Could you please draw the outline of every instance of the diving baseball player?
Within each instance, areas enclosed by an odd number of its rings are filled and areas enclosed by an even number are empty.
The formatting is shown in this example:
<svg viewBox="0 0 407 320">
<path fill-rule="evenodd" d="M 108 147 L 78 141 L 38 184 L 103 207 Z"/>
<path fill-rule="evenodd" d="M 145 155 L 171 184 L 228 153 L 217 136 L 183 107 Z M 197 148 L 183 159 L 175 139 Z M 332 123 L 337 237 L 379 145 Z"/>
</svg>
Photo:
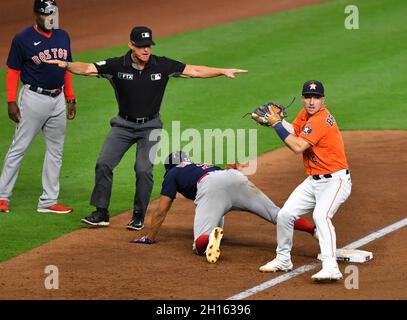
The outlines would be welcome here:
<svg viewBox="0 0 407 320">
<path fill-rule="evenodd" d="M 322 270 L 312 276 L 313 281 L 335 281 L 342 278 L 336 259 L 336 236 L 334 227 L 331 220 L 341 205 L 346 201 L 350 194 L 352 185 L 348 163 L 346 158 L 343 140 L 335 119 L 326 107 L 325 102 L 324 88 L 321 82 L 315 80 L 311 80 L 304 83 L 302 93 L 303 108 L 292 123 L 293 134 L 290 134 L 282 124 L 281 116 L 273 111 L 268 116 L 268 123 L 273 126 L 277 134 L 292 151 L 298 154 L 302 153 L 304 166 L 308 176 L 291 194 L 278 214 L 277 223 L 277 241 L 276 258 L 259 269 L 264 272 L 289 271 L 293 266 L 290 255 L 292 244 L 294 222 L 300 216 L 312 211 L 317 231 L 321 253 Z M 255 115 L 254 120 L 259 120 Z"/>
<path fill-rule="evenodd" d="M 193 200 L 196 206 L 194 224 L 194 248 L 197 254 L 206 254 L 208 262 L 214 263 L 218 260 L 220 253 L 219 247 L 223 232 L 223 216 L 231 210 L 241 210 L 251 212 L 276 225 L 278 214 L 280 210 L 268 197 L 251 183 L 240 171 L 235 169 L 225 170 L 211 164 L 195 163 L 183 152 L 178 151 L 170 154 L 165 162 L 165 172 L 158 208 L 152 217 L 150 229 L 147 236 L 130 241 L 134 243 L 153 244 L 157 234 L 178 192 L 187 198 Z M 313 225 L 303 217 L 295 221 L 295 228 L 313 234 Z M 236 169 L 240 169 L 238 164 Z"/>
<path fill-rule="evenodd" d="M 12 193 L 24 155 L 39 131 L 43 132 L 46 144 L 46 153 L 43 167 L 42 178 L 43 192 L 39 199 L 37 212 L 68 213 L 72 211 L 71 207 L 64 206 L 57 203 L 59 192 L 59 179 L 61 167 L 66 123 L 66 117 L 70 120 L 74 119 L 76 113 L 75 98 L 72 87 L 71 76 L 69 72 L 55 68 L 43 62 L 50 59 L 60 59 L 66 61 L 72 61 L 69 35 L 58 27 L 58 9 L 56 1 L 34 0 L 34 9 L 36 24 L 25 29 L 16 35 L 13 39 L 7 62 L 7 73 L 6 82 L 9 118 L 17 123 L 14 137 L 5 159 L 0 181 L 0 212 L 9 212 L 9 203 Z M 17 103 L 17 90 L 20 77 L 23 84 Z M 67 100 L 68 114 L 66 110 L 64 95 Z"/>
</svg>

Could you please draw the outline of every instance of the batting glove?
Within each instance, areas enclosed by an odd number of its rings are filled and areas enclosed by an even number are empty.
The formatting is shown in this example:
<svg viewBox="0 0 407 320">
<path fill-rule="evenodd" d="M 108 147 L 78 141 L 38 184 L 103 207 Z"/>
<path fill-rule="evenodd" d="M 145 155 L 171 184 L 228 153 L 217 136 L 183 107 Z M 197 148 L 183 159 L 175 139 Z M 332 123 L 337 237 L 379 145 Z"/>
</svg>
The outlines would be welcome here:
<svg viewBox="0 0 407 320">
<path fill-rule="evenodd" d="M 157 242 L 153 239 L 149 239 L 147 236 L 143 236 L 143 237 L 136 239 L 130 241 L 130 243 L 147 244 L 153 244 Z"/>
</svg>

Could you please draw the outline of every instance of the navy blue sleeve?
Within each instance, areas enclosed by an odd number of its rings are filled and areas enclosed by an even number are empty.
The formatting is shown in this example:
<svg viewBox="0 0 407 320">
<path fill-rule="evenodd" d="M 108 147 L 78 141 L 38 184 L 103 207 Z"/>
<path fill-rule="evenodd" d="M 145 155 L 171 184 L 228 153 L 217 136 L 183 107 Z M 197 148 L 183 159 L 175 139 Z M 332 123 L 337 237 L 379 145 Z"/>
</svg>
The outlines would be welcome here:
<svg viewBox="0 0 407 320">
<path fill-rule="evenodd" d="M 71 62 L 74 60 L 72 60 L 71 45 L 71 41 L 69 35 L 67 34 L 69 48 L 68 52 L 67 61 Z"/>
<path fill-rule="evenodd" d="M 7 66 L 13 69 L 20 70 L 21 70 L 23 63 L 24 58 L 23 55 L 23 49 L 21 44 L 18 38 L 16 37 L 15 36 L 12 42 L 7 61 Z"/>
<path fill-rule="evenodd" d="M 175 77 L 180 76 L 183 72 L 185 68 L 186 64 L 183 63 L 166 57 L 164 57 L 162 58 L 166 61 L 168 73 L 168 77 Z"/>
<path fill-rule="evenodd" d="M 176 170 L 170 170 L 165 177 L 163 182 L 162 184 L 161 195 L 167 196 L 169 197 L 173 200 L 176 198 L 177 188 L 176 186 L 175 175 Z"/>
</svg>

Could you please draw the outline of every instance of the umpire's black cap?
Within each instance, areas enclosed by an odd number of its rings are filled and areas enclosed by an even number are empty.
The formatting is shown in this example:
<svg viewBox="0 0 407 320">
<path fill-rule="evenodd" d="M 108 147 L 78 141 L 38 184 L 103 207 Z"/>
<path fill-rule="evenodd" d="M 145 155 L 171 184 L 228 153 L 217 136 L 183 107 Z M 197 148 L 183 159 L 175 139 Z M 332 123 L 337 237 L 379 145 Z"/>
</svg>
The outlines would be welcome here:
<svg viewBox="0 0 407 320">
<path fill-rule="evenodd" d="M 305 95 L 314 95 L 322 97 L 324 96 L 324 88 L 321 82 L 316 80 L 310 80 L 306 82 L 305 82 L 303 86 L 302 93 L 303 97 Z"/>
<path fill-rule="evenodd" d="M 155 45 L 155 44 L 152 38 L 152 30 L 149 28 L 145 26 L 137 26 L 132 29 L 130 36 L 130 40 L 134 43 L 135 46 L 140 47 L 146 46 Z"/>
<path fill-rule="evenodd" d="M 55 13 L 57 5 L 56 1 L 54 0 L 34 0 L 33 11 L 41 15 L 49 15 Z"/>
</svg>

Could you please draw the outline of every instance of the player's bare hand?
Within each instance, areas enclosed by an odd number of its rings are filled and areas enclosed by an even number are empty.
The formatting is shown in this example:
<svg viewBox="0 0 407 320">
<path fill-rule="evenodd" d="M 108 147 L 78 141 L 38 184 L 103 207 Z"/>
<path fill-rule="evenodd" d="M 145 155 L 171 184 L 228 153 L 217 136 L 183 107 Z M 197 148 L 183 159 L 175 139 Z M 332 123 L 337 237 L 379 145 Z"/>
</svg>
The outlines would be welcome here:
<svg viewBox="0 0 407 320">
<path fill-rule="evenodd" d="M 67 103 L 67 119 L 69 120 L 73 120 L 75 118 L 76 114 L 76 104 L 72 103 Z"/>
<path fill-rule="evenodd" d="M 235 78 L 235 74 L 242 73 L 248 73 L 248 70 L 238 69 L 224 69 L 224 73 L 222 74 L 228 78 L 233 79 Z"/>
<path fill-rule="evenodd" d="M 18 123 L 20 122 L 21 118 L 20 110 L 16 102 L 9 102 L 8 105 L 8 114 L 10 119 L 15 122 Z"/>
</svg>

